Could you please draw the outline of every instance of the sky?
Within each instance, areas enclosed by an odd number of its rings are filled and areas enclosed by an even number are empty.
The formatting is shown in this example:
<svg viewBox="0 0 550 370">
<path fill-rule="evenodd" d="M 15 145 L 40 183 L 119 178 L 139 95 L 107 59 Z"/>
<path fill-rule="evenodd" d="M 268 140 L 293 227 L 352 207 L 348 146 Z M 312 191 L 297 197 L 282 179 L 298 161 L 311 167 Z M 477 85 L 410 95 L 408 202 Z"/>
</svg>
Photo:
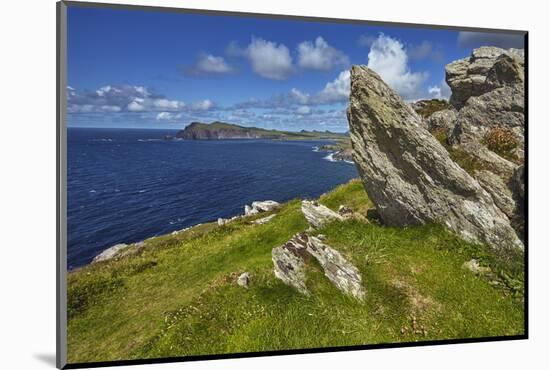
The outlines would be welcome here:
<svg viewBox="0 0 550 370">
<path fill-rule="evenodd" d="M 430 98 L 449 98 L 450 91 L 444 80 L 446 64 L 469 56 L 473 48 L 485 45 L 523 48 L 523 37 L 511 34 L 497 34 L 362 24 L 350 24 L 313 21 L 177 13 L 128 9 L 100 9 L 70 6 L 68 10 L 67 52 L 68 58 L 68 123 L 69 127 L 164 128 L 180 129 L 194 121 L 208 122 L 221 121 L 250 126 L 291 131 L 312 130 L 343 132 L 348 128 L 345 112 L 349 94 L 350 65 L 362 64 L 370 67 L 407 101 Z"/>
</svg>

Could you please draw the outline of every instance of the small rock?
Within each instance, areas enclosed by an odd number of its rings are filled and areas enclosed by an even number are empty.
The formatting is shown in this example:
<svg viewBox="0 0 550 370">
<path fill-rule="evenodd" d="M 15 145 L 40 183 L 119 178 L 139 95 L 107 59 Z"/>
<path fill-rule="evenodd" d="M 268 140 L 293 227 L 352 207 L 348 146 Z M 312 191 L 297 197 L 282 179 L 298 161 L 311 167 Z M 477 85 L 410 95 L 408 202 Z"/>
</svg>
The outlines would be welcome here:
<svg viewBox="0 0 550 370">
<path fill-rule="evenodd" d="M 238 285 L 244 287 L 244 288 L 248 288 L 249 282 L 250 277 L 248 272 L 244 272 L 238 277 L 237 282 Z"/>
<path fill-rule="evenodd" d="M 272 200 L 267 200 L 265 201 L 257 201 L 253 202 L 249 207 L 249 205 L 245 205 L 244 210 L 245 208 L 245 216 L 249 216 L 257 214 L 263 212 L 267 212 L 280 208 L 281 204 L 277 202 Z"/>
<path fill-rule="evenodd" d="M 308 222 L 312 227 L 317 228 L 329 222 L 336 221 L 342 221 L 344 218 L 339 214 L 333 211 L 326 206 L 322 205 L 315 201 L 311 201 L 303 200 L 301 208 L 303 214 Z"/>
<path fill-rule="evenodd" d="M 119 254 L 119 252 L 127 247 L 128 247 L 128 245 L 124 243 L 120 243 L 113 246 L 105 250 L 98 255 L 93 259 L 92 263 L 95 263 L 112 259 Z"/>
<path fill-rule="evenodd" d="M 322 234 L 318 234 L 316 237 L 321 240 L 325 240 L 327 239 L 326 235 Z"/>
<path fill-rule="evenodd" d="M 218 226 L 224 226 L 227 222 L 227 220 L 222 218 L 218 218 L 217 222 Z"/>
<path fill-rule="evenodd" d="M 339 214 L 343 217 L 349 217 L 353 215 L 353 210 L 349 207 L 344 205 L 340 205 L 338 210 L 338 214 Z"/>
<path fill-rule="evenodd" d="M 480 265 L 479 267 L 479 262 L 475 259 L 471 259 L 471 260 L 466 262 L 463 264 L 463 268 L 465 268 L 476 274 L 479 273 Z"/>
<path fill-rule="evenodd" d="M 491 272 L 491 270 L 489 267 L 481 266 L 477 260 L 475 259 L 470 259 L 472 260 L 466 262 L 463 264 L 463 268 L 465 268 L 476 274 L 486 274 Z"/>
</svg>

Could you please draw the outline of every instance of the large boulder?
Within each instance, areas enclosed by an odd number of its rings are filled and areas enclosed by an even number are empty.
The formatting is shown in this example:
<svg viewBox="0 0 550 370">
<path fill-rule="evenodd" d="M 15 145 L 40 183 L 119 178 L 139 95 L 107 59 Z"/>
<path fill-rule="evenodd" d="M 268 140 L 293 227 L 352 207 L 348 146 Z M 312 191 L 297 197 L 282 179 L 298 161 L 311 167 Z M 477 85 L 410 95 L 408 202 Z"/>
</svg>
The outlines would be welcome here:
<svg viewBox="0 0 550 370">
<path fill-rule="evenodd" d="M 351 70 L 351 88 L 348 118 L 355 162 L 368 194 L 376 205 L 380 216 L 386 224 L 401 226 L 414 225 L 432 222 L 442 223 L 469 241 L 485 243 L 500 251 L 509 250 L 523 250 L 523 244 L 514 231 L 507 216 L 496 205 L 492 198 L 474 178 L 452 160 L 448 152 L 424 127 L 418 114 L 395 93 L 376 73 L 365 66 L 353 66 Z"/>
</svg>

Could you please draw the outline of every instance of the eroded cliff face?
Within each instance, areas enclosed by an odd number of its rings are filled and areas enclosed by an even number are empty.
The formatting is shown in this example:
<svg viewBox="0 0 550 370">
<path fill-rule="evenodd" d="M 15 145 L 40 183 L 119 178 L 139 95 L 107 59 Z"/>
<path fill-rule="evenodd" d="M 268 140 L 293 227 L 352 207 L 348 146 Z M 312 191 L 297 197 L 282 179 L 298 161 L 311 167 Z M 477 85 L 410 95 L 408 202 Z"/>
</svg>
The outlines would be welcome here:
<svg viewBox="0 0 550 370">
<path fill-rule="evenodd" d="M 428 131 L 425 121 L 386 84 L 376 73 L 365 66 L 353 66 L 351 72 L 351 89 L 348 116 L 351 140 L 354 151 L 354 159 L 368 194 L 375 204 L 382 219 L 386 224 L 403 226 L 433 222 L 443 223 L 467 240 L 485 243 L 500 251 L 509 250 L 523 250 L 523 244 L 510 224 L 510 219 L 495 203 L 493 198 L 472 175 L 467 172 L 452 159 L 447 149 Z"/>
</svg>

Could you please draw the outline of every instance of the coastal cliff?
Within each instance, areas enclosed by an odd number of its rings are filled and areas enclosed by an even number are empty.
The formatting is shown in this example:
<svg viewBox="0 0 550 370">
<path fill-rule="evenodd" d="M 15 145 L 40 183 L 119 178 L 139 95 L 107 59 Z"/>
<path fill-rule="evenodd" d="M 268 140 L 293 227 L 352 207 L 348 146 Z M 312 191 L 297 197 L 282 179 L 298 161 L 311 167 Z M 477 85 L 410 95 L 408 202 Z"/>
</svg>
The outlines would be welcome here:
<svg viewBox="0 0 550 370">
<path fill-rule="evenodd" d="M 177 133 L 176 137 L 181 139 L 196 140 L 214 140 L 237 139 L 259 139 L 282 140 L 329 140 L 340 139 L 346 136 L 344 133 L 335 133 L 328 131 L 323 132 L 317 131 L 307 131 L 303 130 L 298 132 L 274 130 L 270 130 L 254 127 L 247 127 L 234 124 L 217 121 L 210 123 L 193 122 Z"/>
</svg>

